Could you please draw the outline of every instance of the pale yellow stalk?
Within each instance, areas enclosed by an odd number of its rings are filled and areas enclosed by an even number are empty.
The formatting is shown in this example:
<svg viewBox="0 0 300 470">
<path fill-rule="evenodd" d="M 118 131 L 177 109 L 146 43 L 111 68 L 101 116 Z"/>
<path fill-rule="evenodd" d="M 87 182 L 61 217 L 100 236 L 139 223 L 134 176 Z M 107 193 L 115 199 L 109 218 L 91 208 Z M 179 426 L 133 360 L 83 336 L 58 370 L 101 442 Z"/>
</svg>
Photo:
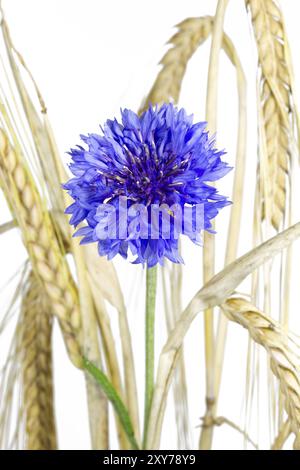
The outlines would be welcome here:
<svg viewBox="0 0 300 470">
<path fill-rule="evenodd" d="M 228 0 L 219 0 L 217 5 L 212 32 L 212 37 L 209 64 L 207 83 L 206 118 L 211 135 L 216 132 L 217 124 L 217 110 L 218 94 L 219 72 L 219 56 L 223 41 L 223 24 Z M 205 368 L 206 372 L 206 411 L 199 445 L 200 449 L 206 449 L 211 447 L 212 441 L 212 427 L 208 426 L 206 421 L 210 421 L 215 401 L 214 369 L 215 361 L 215 343 L 214 320 L 214 313 L 213 309 L 207 309 L 204 313 Z M 203 283 L 206 283 L 213 277 L 215 269 L 215 242 L 214 235 L 208 232 L 204 232 L 203 263 Z"/>
</svg>

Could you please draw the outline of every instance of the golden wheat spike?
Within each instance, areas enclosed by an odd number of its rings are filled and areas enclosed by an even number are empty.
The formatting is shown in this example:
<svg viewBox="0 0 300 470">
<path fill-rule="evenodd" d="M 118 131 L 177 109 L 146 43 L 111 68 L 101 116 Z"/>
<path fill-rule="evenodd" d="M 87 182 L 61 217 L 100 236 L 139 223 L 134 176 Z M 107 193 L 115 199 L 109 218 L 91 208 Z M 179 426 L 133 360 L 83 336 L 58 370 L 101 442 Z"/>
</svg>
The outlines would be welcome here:
<svg viewBox="0 0 300 470">
<path fill-rule="evenodd" d="M 189 18 L 177 25 L 178 31 L 168 42 L 174 46 L 166 52 L 160 62 L 162 68 L 157 77 L 140 111 L 143 112 L 147 107 L 149 103 L 156 104 L 161 104 L 170 100 L 178 102 L 181 85 L 188 61 L 196 50 L 210 35 L 213 23 L 212 17 L 207 16 L 199 18 Z"/>
<path fill-rule="evenodd" d="M 33 270 L 41 287 L 47 294 L 51 303 L 51 311 L 59 319 L 68 351 L 71 359 L 76 366 L 82 367 L 82 356 L 79 344 L 79 338 L 81 327 L 80 313 L 76 289 L 48 212 L 45 207 L 23 158 L 11 145 L 7 135 L 4 130 L 0 128 L 0 177 L 5 194 L 14 213 L 16 219 L 21 230 L 24 243 L 27 249 Z"/>
<path fill-rule="evenodd" d="M 264 196 L 262 203 L 262 219 L 266 218 L 277 231 L 282 223 L 286 208 L 287 200 L 286 196 L 288 180 L 287 176 L 290 170 L 291 142 L 299 143 L 297 134 L 294 129 L 294 119 L 297 123 L 297 111 L 293 97 L 293 89 L 292 68 L 288 51 L 288 42 L 285 31 L 282 13 L 277 3 L 273 0 L 245 0 L 251 14 L 253 27 L 257 45 L 259 65 L 260 69 L 259 100 L 261 126 L 260 131 L 260 166 L 262 174 L 260 181 L 262 192 Z"/>
<path fill-rule="evenodd" d="M 51 348 L 52 322 L 53 318 L 50 314 L 49 303 L 41 291 L 39 284 L 32 273 L 31 275 L 27 291 L 22 303 L 22 310 L 21 314 L 22 322 L 22 338 L 21 342 L 22 352 L 23 400 L 23 404 L 25 412 L 26 428 L 26 448 L 32 450 L 55 450 L 57 446 L 53 402 L 52 367 L 52 352 Z"/>
<path fill-rule="evenodd" d="M 224 312 L 230 320 L 238 323 L 247 329 L 252 339 L 257 343 L 263 346 L 269 354 L 271 368 L 276 377 L 279 379 L 281 389 L 285 399 L 285 408 L 290 420 L 292 430 L 296 437 L 294 444 L 294 448 L 300 450 L 300 383 L 299 356 L 295 353 L 294 348 L 288 343 L 288 337 L 282 330 L 281 326 L 270 317 L 242 298 L 230 298 L 221 306 Z"/>
</svg>

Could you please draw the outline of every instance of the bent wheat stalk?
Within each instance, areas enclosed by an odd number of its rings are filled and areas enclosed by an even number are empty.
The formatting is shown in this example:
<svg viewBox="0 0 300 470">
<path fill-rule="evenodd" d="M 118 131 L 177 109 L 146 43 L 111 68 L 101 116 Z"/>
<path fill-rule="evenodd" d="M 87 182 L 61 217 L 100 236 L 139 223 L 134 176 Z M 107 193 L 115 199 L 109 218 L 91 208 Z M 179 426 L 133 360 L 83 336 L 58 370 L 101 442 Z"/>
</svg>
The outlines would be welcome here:
<svg viewBox="0 0 300 470">
<path fill-rule="evenodd" d="M 295 240 L 300 236 L 300 223 L 297 223 L 249 252 L 229 265 L 210 280 L 193 298 L 181 315 L 162 350 L 159 360 L 157 375 L 150 415 L 147 448 L 154 449 L 159 448 L 161 429 L 166 403 L 166 398 L 171 382 L 178 354 L 185 336 L 191 324 L 199 312 L 222 303 L 248 275 L 286 248 Z"/>
<path fill-rule="evenodd" d="M 289 420 L 286 420 L 282 425 L 282 426 L 271 448 L 271 450 L 282 450 L 283 447 L 286 441 L 290 435 L 292 431 L 291 430 L 291 425 Z"/>
<path fill-rule="evenodd" d="M 228 229 L 225 262 L 225 266 L 236 259 L 237 254 L 240 230 L 239 230 L 242 211 L 242 206 L 244 190 L 244 185 L 246 158 L 247 115 L 247 109 L 246 102 L 247 98 L 246 81 L 245 75 L 240 61 L 233 44 L 228 36 L 224 33 L 223 43 L 223 47 L 229 58 L 236 69 L 237 77 L 239 122 L 238 127 L 235 168 L 233 185 L 232 198 L 233 204 L 230 212 L 229 225 Z M 207 406 L 204 422 L 208 425 L 203 427 L 200 436 L 200 448 L 210 448 L 212 444 L 212 436 L 214 421 L 209 418 L 216 415 L 218 398 L 219 394 L 221 381 L 228 322 L 227 318 L 222 314 L 219 316 L 214 357 L 214 398 L 212 401 L 211 406 Z"/>
<path fill-rule="evenodd" d="M 222 47 L 223 37 L 223 26 L 228 0 L 219 0 L 217 5 L 212 32 L 212 37 L 209 64 L 207 83 L 206 108 L 206 118 L 211 134 L 216 133 L 217 121 L 218 82 L 219 76 L 219 55 Z M 210 448 L 212 439 L 212 427 L 206 426 L 206 419 L 209 423 L 212 417 L 212 412 L 215 400 L 214 395 L 215 390 L 214 381 L 215 342 L 214 323 L 214 310 L 209 308 L 204 311 L 204 333 L 205 355 L 206 389 L 206 411 L 204 425 L 200 438 L 199 448 Z M 203 284 L 207 283 L 213 276 L 215 271 L 215 241 L 214 234 L 205 231 L 203 241 Z M 214 222 L 212 222 L 212 227 L 214 230 Z"/>
</svg>

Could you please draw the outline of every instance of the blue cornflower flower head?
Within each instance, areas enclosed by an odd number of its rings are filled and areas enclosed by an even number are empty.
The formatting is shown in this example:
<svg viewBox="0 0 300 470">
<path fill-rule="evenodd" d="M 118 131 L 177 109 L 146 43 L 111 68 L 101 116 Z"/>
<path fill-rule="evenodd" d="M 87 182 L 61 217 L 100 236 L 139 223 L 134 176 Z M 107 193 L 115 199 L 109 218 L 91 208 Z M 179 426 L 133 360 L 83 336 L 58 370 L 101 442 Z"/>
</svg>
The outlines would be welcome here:
<svg viewBox="0 0 300 470">
<path fill-rule="evenodd" d="M 74 176 L 62 186 L 69 192 L 74 201 L 65 212 L 71 215 L 70 224 L 76 226 L 85 220 L 86 224 L 74 234 L 82 237 L 81 244 L 97 242 L 99 254 L 111 259 L 118 254 L 126 259 L 129 253 L 135 256 L 134 263 L 141 263 L 151 267 L 158 263 L 163 264 L 164 257 L 176 263 L 183 262 L 179 252 L 179 235 L 187 235 L 195 244 L 201 244 L 201 233 L 204 229 L 213 233 L 211 221 L 218 214 L 219 210 L 230 203 L 225 196 L 219 194 L 216 187 L 209 184 L 228 174 L 231 168 L 221 158 L 225 152 L 215 149 L 215 140 L 208 135 L 205 122 L 193 123 L 193 116 L 188 116 L 184 109 L 178 109 L 172 104 L 165 104 L 160 107 L 150 106 L 140 117 L 129 109 L 121 110 L 122 121 L 107 120 L 101 134 L 90 134 L 81 137 L 86 147 L 78 146 L 70 151 L 71 158 L 70 169 Z"/>
</svg>

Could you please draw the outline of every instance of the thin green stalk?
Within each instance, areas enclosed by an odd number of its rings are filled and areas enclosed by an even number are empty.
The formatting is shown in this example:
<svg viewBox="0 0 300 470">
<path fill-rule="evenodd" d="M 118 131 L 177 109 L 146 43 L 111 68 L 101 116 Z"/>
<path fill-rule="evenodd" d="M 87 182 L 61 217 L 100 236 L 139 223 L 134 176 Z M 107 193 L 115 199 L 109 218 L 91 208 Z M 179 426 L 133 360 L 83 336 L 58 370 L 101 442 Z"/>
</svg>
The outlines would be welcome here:
<svg viewBox="0 0 300 470">
<path fill-rule="evenodd" d="M 148 269 L 147 268 L 146 281 L 146 305 L 145 328 L 145 395 L 144 418 L 144 425 L 143 446 L 144 448 L 147 438 L 147 434 L 149 417 L 154 387 L 154 363 L 155 357 L 154 344 L 155 334 L 154 336 L 155 314 L 156 288 L 157 284 L 157 267 L 153 267 Z"/>
<path fill-rule="evenodd" d="M 104 373 L 86 358 L 84 358 L 84 367 L 94 378 L 100 386 L 103 391 L 108 399 L 112 404 L 120 420 L 122 426 L 126 434 L 131 445 L 132 449 L 137 450 L 139 449 L 138 443 L 137 443 L 133 426 L 127 409 L 121 398 L 116 391 L 112 384 Z"/>
</svg>

